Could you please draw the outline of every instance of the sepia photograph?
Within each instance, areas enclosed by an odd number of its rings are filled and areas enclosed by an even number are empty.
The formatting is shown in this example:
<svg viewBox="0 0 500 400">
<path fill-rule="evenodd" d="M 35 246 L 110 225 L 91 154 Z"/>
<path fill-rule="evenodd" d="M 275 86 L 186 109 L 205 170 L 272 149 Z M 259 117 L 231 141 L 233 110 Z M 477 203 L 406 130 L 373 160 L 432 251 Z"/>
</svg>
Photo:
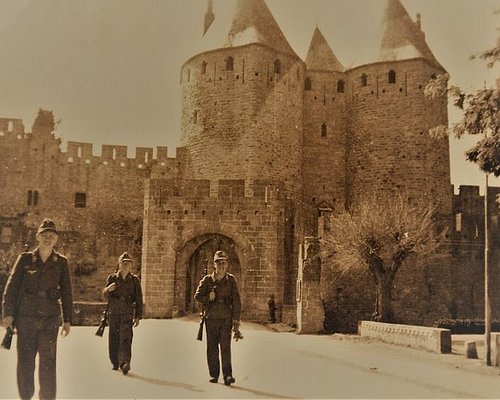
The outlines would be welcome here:
<svg viewBox="0 0 500 400">
<path fill-rule="evenodd" d="M 500 387 L 500 169 L 500 0 L 0 0 L 0 292 L 1 298 L 0 399 L 323 399 L 498 398 Z"/>
</svg>

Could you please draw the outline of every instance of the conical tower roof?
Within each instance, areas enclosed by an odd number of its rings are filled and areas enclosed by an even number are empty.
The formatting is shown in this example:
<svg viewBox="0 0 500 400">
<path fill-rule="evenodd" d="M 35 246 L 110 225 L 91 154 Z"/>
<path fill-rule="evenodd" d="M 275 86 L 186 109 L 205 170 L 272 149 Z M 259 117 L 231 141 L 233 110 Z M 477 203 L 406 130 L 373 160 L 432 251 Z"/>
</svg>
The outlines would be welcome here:
<svg viewBox="0 0 500 400">
<path fill-rule="evenodd" d="M 444 70 L 444 69 L 434 56 L 427 44 L 425 40 L 425 35 L 420 28 L 420 20 L 414 23 L 399 0 L 388 0 L 383 18 L 382 37 L 379 58 L 380 61 L 391 61 L 404 60 L 414 58 L 424 58 L 433 65 Z"/>
<path fill-rule="evenodd" d="M 223 9 L 214 9 L 215 18 L 202 39 L 200 52 L 226 47 L 236 47 L 254 43 L 260 43 L 273 48 L 283 53 L 299 58 L 288 42 L 281 30 L 264 0 L 225 0 L 219 5 L 223 5 Z"/>
<path fill-rule="evenodd" d="M 308 70 L 340 71 L 344 71 L 345 69 L 334 54 L 330 46 L 318 27 L 316 27 L 308 51 L 305 62 Z"/>
</svg>

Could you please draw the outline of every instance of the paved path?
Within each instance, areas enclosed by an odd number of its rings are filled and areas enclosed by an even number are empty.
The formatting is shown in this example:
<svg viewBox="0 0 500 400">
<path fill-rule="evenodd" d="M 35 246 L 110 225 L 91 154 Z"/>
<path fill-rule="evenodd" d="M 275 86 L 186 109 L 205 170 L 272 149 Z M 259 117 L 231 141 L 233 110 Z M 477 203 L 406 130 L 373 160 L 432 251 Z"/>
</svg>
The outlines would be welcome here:
<svg viewBox="0 0 500 400">
<path fill-rule="evenodd" d="M 440 355 L 338 335 L 328 336 L 297 335 L 293 333 L 278 333 L 243 322 L 244 341 L 233 342 L 233 364 L 236 384 L 231 387 L 209 383 L 205 357 L 206 342 L 195 341 L 197 322 L 178 320 L 144 320 L 135 331 L 132 368 L 128 376 L 111 370 L 107 355 L 107 334 L 102 338 L 94 336 L 95 327 L 74 327 L 68 337 L 58 341 L 58 397 L 65 399 L 205 398 L 454 398 L 500 398 L 500 368 L 485 367 L 480 360 L 468 360 L 459 355 Z M 15 348 L 10 351 L 0 350 L 0 398 L 16 398 L 15 371 Z"/>
</svg>

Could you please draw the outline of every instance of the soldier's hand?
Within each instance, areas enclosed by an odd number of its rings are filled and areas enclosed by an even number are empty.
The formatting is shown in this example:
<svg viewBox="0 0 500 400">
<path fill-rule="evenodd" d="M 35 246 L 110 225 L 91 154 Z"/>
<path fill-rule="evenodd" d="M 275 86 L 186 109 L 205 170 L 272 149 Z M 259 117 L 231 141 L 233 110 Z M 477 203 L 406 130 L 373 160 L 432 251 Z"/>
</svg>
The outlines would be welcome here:
<svg viewBox="0 0 500 400">
<path fill-rule="evenodd" d="M 12 329 L 13 327 L 14 317 L 10 316 L 7 316 L 3 318 L 2 322 L 2 326 L 6 329 L 10 327 Z"/>
<path fill-rule="evenodd" d="M 239 320 L 233 320 L 232 323 L 232 328 L 234 332 L 235 330 L 235 332 L 239 330 L 240 322 Z"/>
<path fill-rule="evenodd" d="M 136 327 L 139 325 L 140 321 L 140 319 L 138 318 L 134 318 L 133 322 L 133 326 Z"/>
<path fill-rule="evenodd" d="M 106 291 L 111 292 L 115 290 L 117 286 L 116 283 L 112 282 L 114 283 L 112 283 L 106 287 Z"/>
<path fill-rule="evenodd" d="M 213 290 L 211 291 L 210 291 L 209 295 L 209 299 L 210 301 L 214 301 L 216 297 L 215 291 Z"/>
<path fill-rule="evenodd" d="M 65 337 L 69 334 L 71 326 L 70 322 L 65 322 L 63 325 L 61 332 L 61 336 L 64 337 Z"/>
</svg>

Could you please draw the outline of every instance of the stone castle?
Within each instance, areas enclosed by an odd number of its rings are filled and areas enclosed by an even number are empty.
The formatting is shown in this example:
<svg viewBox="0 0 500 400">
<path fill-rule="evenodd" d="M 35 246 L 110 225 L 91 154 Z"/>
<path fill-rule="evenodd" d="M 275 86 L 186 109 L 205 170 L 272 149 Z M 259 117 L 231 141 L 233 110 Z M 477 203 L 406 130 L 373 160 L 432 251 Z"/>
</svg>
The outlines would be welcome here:
<svg viewBox="0 0 500 400">
<path fill-rule="evenodd" d="M 412 196 L 428 196 L 439 203 L 439 216 L 449 226 L 450 258 L 441 265 L 413 265 L 400 272 L 395 289 L 396 318 L 403 323 L 429 324 L 441 317 L 466 318 L 481 317 L 483 308 L 482 268 L 484 224 L 482 200 L 477 187 L 462 186 L 456 196 L 451 185 L 448 140 L 428 138 L 428 129 L 447 122 L 447 99 L 430 100 L 423 95 L 428 81 L 445 71 L 426 44 L 419 17 L 414 23 L 399 0 L 386 0 L 379 57 L 368 64 L 345 70 L 318 27 L 314 32 L 305 62 L 296 55 L 263 0 L 236 0 L 224 6 L 235 7 L 230 19 L 220 18 L 209 0 L 199 51 L 181 66 L 182 101 L 181 146 L 174 157 L 167 157 L 167 149 L 159 146 L 153 159 L 153 148 L 138 148 L 134 159 L 127 158 L 126 146 L 103 145 L 100 156 L 94 156 L 92 144 L 69 142 L 65 153 L 47 120 L 47 113 L 41 110 L 29 134 L 19 119 L 0 118 L 0 186 L 1 261 L 7 266 L 24 243 L 32 244 L 34 229 L 43 215 L 54 218 L 61 227 L 61 249 L 73 260 L 78 300 L 98 300 L 106 276 L 115 268 L 117 255 L 130 248 L 140 262 L 146 314 L 155 318 L 170 318 L 197 311 L 192 299 L 199 279 L 211 266 L 212 254 L 220 248 L 227 251 L 242 294 L 244 320 L 267 321 L 267 299 L 272 292 L 280 304 L 280 318 L 306 332 L 322 331 L 325 320 L 337 331 L 353 330 L 358 319 L 371 317 L 374 290 L 355 276 L 341 278 L 325 292 L 321 264 L 307 256 L 314 240 L 321 235 L 324 219 L 341 209 L 355 205 L 361 197 L 373 192 L 396 193 L 404 190 Z M 492 254 L 498 247 L 498 235 L 492 233 Z M 500 189 L 492 188 L 490 210 L 494 210 L 494 198 Z M 500 299 L 491 299 L 495 317 Z M 497 227 L 496 212 L 491 214 L 492 227 Z"/>
</svg>

